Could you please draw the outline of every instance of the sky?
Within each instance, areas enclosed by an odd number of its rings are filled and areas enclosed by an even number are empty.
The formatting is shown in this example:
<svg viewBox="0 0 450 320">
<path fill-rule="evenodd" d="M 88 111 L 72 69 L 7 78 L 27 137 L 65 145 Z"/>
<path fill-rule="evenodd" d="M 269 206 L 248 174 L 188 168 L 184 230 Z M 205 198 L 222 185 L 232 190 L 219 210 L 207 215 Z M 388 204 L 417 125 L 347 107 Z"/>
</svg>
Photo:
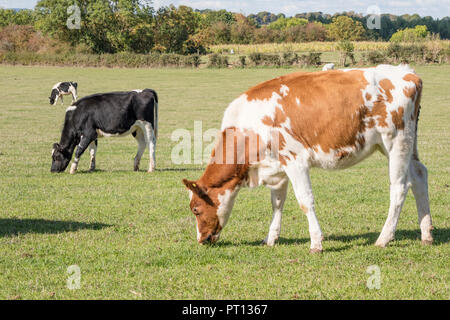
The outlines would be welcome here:
<svg viewBox="0 0 450 320">
<path fill-rule="evenodd" d="M 153 6 L 157 8 L 161 6 L 166 6 L 170 4 L 179 5 L 186 5 L 196 9 L 227 9 L 228 11 L 239 12 L 246 15 L 263 11 L 268 11 L 276 14 L 283 13 L 290 17 L 297 13 L 323 11 L 321 12 L 331 14 L 344 11 L 354 11 L 358 13 L 377 13 L 372 10 L 368 12 L 369 7 L 376 6 L 380 9 L 381 13 L 389 13 L 397 15 L 418 13 L 421 16 L 431 16 L 434 18 L 441 18 L 446 16 L 450 16 L 450 0 L 344 0 L 153 0 Z M 0 0 L 0 7 L 11 8 L 33 8 L 38 0 Z"/>
</svg>

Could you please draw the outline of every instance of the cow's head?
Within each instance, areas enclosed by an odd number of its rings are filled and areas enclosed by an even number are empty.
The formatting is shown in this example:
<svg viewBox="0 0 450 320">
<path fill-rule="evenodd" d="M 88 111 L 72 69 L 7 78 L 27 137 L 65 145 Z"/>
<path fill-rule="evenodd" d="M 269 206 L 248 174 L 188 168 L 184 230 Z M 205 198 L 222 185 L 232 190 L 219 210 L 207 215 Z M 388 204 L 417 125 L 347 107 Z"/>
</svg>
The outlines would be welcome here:
<svg viewBox="0 0 450 320">
<path fill-rule="evenodd" d="M 184 179 L 183 182 L 190 192 L 190 208 L 197 221 L 197 239 L 200 244 L 208 243 L 213 243 L 217 241 L 221 230 L 223 226 L 221 226 L 217 212 L 220 204 L 212 200 L 212 194 L 208 194 L 208 191 L 212 191 L 196 182 Z"/>
<path fill-rule="evenodd" d="M 184 178 L 183 182 L 190 192 L 190 208 L 196 219 L 197 223 L 197 240 L 200 244 L 211 243 L 215 243 L 219 238 L 221 232 L 227 222 L 233 207 L 234 201 L 238 188 L 229 189 L 217 188 L 209 188 L 196 181 L 189 181 Z"/>
<path fill-rule="evenodd" d="M 53 145 L 52 156 L 52 161 L 51 172 L 63 172 L 67 167 L 71 159 L 72 155 L 72 153 L 68 150 L 64 148 L 60 145 L 60 144 L 56 143 Z"/>
<path fill-rule="evenodd" d="M 53 89 L 51 92 L 51 94 L 49 98 L 51 106 L 52 105 L 54 105 L 57 97 L 59 93 L 57 89 Z"/>
</svg>

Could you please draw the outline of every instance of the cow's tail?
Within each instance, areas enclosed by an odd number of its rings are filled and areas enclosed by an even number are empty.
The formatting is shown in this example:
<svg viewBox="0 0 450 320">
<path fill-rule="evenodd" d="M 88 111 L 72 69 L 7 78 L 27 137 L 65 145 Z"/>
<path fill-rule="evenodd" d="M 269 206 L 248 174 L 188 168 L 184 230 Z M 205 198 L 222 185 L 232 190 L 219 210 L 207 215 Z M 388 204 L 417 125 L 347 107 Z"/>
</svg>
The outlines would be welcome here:
<svg viewBox="0 0 450 320">
<path fill-rule="evenodd" d="M 421 98 L 422 90 L 422 81 L 420 81 L 417 90 L 416 100 L 414 101 L 415 107 L 414 114 L 414 118 L 416 122 L 415 127 L 415 132 L 413 150 L 412 156 L 413 160 L 415 160 L 419 161 L 418 148 L 417 143 L 417 139 L 418 125 L 420 112 L 421 106 L 420 102 Z"/>
</svg>

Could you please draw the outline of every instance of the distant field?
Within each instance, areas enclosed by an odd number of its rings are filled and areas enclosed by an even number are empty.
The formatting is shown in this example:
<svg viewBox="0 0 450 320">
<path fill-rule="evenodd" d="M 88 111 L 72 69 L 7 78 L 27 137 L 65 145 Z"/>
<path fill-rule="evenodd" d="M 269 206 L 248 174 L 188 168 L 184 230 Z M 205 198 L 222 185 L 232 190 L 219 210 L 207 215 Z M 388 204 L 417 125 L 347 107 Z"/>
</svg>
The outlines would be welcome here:
<svg viewBox="0 0 450 320">
<path fill-rule="evenodd" d="M 221 53 L 229 53 L 232 48 L 236 54 L 246 55 L 254 52 L 267 53 L 294 52 L 334 52 L 339 50 L 337 48 L 338 42 L 331 41 L 323 42 L 315 41 L 317 42 L 289 43 L 278 43 L 256 44 L 243 45 L 235 44 L 214 45 L 210 47 L 212 52 Z M 353 41 L 355 52 L 363 51 L 386 50 L 391 42 L 360 41 Z M 450 44 L 450 40 L 438 40 L 441 46 L 448 48 Z"/>
<path fill-rule="evenodd" d="M 450 112 L 450 65 L 416 67 L 424 82 L 419 128 L 419 150 L 421 159 L 429 171 L 429 187 L 435 242 L 433 246 L 421 246 L 414 199 L 409 192 L 400 220 L 396 240 L 383 250 L 373 245 L 386 219 L 389 202 L 389 187 L 386 159 L 379 154 L 348 170 L 335 172 L 312 170 L 312 179 L 318 217 L 325 236 L 323 255 L 310 255 L 307 219 L 300 211 L 291 188 L 285 206 L 281 239 L 274 248 L 260 246 L 267 233 L 272 216 L 269 190 L 264 188 L 241 191 L 228 224 L 222 233 L 221 240 L 215 246 L 198 246 L 193 218 L 188 208 L 188 195 L 181 182 L 182 178 L 196 179 L 201 175 L 203 165 L 174 165 L 169 158 L 175 142 L 171 141 L 171 133 L 180 127 L 193 131 L 194 121 L 203 121 L 203 130 L 219 128 L 224 109 L 231 100 L 250 86 L 295 70 L 286 68 L 218 69 L 121 69 L 0 66 L 0 299 L 422 299 L 450 299 L 450 225 Z M 158 92 L 160 99 L 160 135 L 157 147 L 157 171 L 151 174 L 132 171 L 137 145 L 132 137 L 99 140 L 96 172 L 88 173 L 88 157 L 83 155 L 77 175 L 50 173 L 52 143 L 58 142 L 68 98 L 64 106 L 50 107 L 47 97 L 54 82 L 71 80 L 79 82 L 79 95 L 84 96 L 92 93 L 150 87 Z M 76 264 L 81 269 L 81 287 L 77 291 L 66 288 L 67 268 Z M 381 269 L 381 289 L 368 290 L 365 283 L 370 276 L 365 269 L 375 264 Z M 147 169 L 148 152 L 142 160 L 141 169 Z"/>
</svg>

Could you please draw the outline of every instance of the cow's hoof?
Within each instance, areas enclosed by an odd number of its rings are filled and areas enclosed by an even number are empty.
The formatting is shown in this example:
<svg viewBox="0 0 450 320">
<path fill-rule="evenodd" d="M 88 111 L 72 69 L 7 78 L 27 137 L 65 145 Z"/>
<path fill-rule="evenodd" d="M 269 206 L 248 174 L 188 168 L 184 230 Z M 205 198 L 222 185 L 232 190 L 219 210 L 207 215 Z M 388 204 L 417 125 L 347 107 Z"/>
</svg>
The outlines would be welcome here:
<svg viewBox="0 0 450 320">
<path fill-rule="evenodd" d="M 76 169 L 72 170 L 71 168 L 70 173 L 72 175 L 76 174 L 77 170 Z"/>
<path fill-rule="evenodd" d="M 267 238 L 261 241 L 262 246 L 263 245 L 270 246 L 268 247 L 273 247 L 276 243 L 278 239 L 279 238 L 277 238 L 270 240 L 268 240 Z"/>
<path fill-rule="evenodd" d="M 423 240 L 421 241 L 422 245 L 426 245 L 427 246 L 432 245 L 433 241 L 434 240 Z"/>
<path fill-rule="evenodd" d="M 383 243 L 379 243 L 377 242 L 376 241 L 375 246 L 381 248 L 386 248 L 387 244 Z"/>
<path fill-rule="evenodd" d="M 324 251 L 321 249 L 315 248 L 311 248 L 309 252 L 311 253 L 309 254 L 320 254 Z"/>
<path fill-rule="evenodd" d="M 155 169 L 153 168 L 150 169 L 146 172 L 151 173 L 155 171 Z"/>
</svg>

